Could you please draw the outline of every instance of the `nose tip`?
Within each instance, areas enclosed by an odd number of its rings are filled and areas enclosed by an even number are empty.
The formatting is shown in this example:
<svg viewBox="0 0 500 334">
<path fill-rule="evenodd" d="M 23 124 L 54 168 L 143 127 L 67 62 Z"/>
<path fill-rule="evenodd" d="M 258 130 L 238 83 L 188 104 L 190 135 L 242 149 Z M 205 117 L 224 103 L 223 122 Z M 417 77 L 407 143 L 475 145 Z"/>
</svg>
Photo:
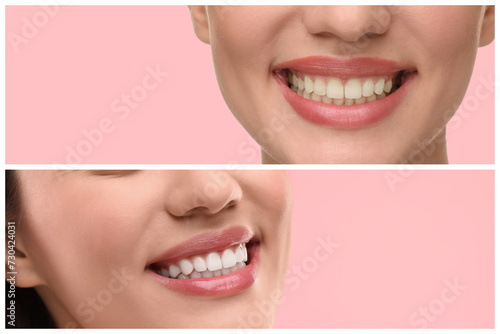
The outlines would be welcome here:
<svg viewBox="0 0 500 334">
<path fill-rule="evenodd" d="M 335 36 L 344 41 L 349 42 L 355 42 L 359 40 L 364 36 L 369 37 L 384 34 L 389 28 L 391 20 L 391 14 L 385 6 L 306 6 L 303 10 L 303 23 L 306 28 L 311 34 L 325 36 Z"/>
<path fill-rule="evenodd" d="M 214 215 L 226 209 L 228 209 L 236 205 L 241 201 L 242 195 L 242 189 L 238 183 L 229 173 L 221 171 L 186 171 L 177 187 L 171 191 L 166 204 L 167 211 L 171 214 L 178 217 L 185 217 L 197 214 L 210 215 Z"/>
</svg>

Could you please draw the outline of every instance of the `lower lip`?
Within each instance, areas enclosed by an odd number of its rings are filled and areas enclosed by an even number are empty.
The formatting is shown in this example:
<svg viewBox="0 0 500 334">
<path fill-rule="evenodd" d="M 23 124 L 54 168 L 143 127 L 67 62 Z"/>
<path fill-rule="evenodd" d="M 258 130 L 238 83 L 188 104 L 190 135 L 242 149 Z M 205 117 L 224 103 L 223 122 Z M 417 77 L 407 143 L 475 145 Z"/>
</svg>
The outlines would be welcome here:
<svg viewBox="0 0 500 334">
<path fill-rule="evenodd" d="M 275 73 L 274 76 L 278 83 L 280 89 L 285 98 L 292 107 L 300 116 L 306 120 L 319 125 L 340 129 L 352 129 L 368 127 L 373 125 L 388 117 L 393 112 L 403 99 L 415 77 L 415 74 L 409 75 L 401 87 L 385 98 L 375 101 L 365 103 L 360 105 L 344 106 L 333 105 L 306 99 L 301 97 L 289 88 L 285 79 L 279 75 Z"/>
<path fill-rule="evenodd" d="M 175 279 L 169 278 L 159 275 L 152 270 L 148 270 L 160 284 L 172 290 L 185 294 L 201 296 L 225 296 L 237 294 L 249 288 L 256 280 L 259 262 L 259 245 L 255 245 L 250 255 L 250 263 L 247 265 L 229 274 L 217 277 L 192 279 Z"/>
</svg>

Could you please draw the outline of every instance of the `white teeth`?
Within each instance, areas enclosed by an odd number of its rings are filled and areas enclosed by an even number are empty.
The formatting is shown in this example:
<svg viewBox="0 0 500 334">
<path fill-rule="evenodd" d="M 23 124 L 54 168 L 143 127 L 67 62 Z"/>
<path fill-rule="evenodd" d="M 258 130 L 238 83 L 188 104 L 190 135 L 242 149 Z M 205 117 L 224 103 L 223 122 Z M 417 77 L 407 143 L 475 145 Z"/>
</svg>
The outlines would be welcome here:
<svg viewBox="0 0 500 334">
<path fill-rule="evenodd" d="M 374 90 L 375 94 L 379 95 L 383 92 L 384 88 L 384 79 L 379 79 L 376 84 L 375 83 Z"/>
<path fill-rule="evenodd" d="M 327 96 L 331 98 L 336 99 L 344 98 L 344 87 L 342 83 L 339 79 L 332 79 L 328 81 L 327 90 Z"/>
<path fill-rule="evenodd" d="M 348 99 L 356 99 L 361 97 L 362 96 L 362 92 L 361 83 L 359 79 L 349 79 L 346 84 L 345 87 L 345 98 Z"/>
<path fill-rule="evenodd" d="M 222 262 L 220 257 L 218 253 L 214 252 L 210 253 L 209 253 L 206 259 L 207 265 L 208 270 L 213 271 L 217 270 L 222 269 Z"/>
<path fill-rule="evenodd" d="M 243 260 L 243 252 L 242 248 L 243 248 L 240 244 L 239 248 L 238 246 L 234 253 L 236 258 L 236 262 L 242 262 Z"/>
<path fill-rule="evenodd" d="M 362 95 L 365 97 L 370 97 L 374 92 L 374 84 L 373 80 L 369 79 L 364 82 L 362 91 L 363 89 Z"/>
<path fill-rule="evenodd" d="M 202 272 L 208 269 L 207 268 L 206 262 L 202 257 L 198 256 L 196 256 L 193 260 L 194 268 L 196 271 L 201 272 Z"/>
<path fill-rule="evenodd" d="M 357 105 L 375 101 L 387 96 L 391 91 L 393 87 L 393 79 L 383 78 L 376 79 L 370 78 L 363 79 L 353 78 L 347 80 L 345 84 L 338 78 L 331 78 L 327 81 L 323 78 L 319 78 L 315 79 L 304 74 L 303 79 L 297 74 L 292 74 L 288 73 L 290 88 L 298 95 L 306 99 L 329 104 L 350 106 L 355 104 Z"/>
<path fill-rule="evenodd" d="M 171 277 L 177 277 L 181 272 L 180 268 L 177 265 L 171 264 L 168 270 Z"/>
<path fill-rule="evenodd" d="M 194 268 L 192 263 L 188 260 L 184 259 L 179 262 L 179 266 L 183 274 L 187 276 L 188 275 L 192 272 Z"/>
<path fill-rule="evenodd" d="M 314 82 L 314 93 L 320 96 L 322 96 L 326 95 L 326 86 L 324 82 L 322 80 L 318 79 Z"/>
<path fill-rule="evenodd" d="M 392 87 L 392 79 L 388 81 L 385 84 L 384 88 L 384 92 L 389 93 L 391 91 Z"/>
<path fill-rule="evenodd" d="M 222 257 L 222 267 L 225 268 L 229 268 L 235 265 L 237 261 L 236 262 L 236 257 L 234 253 L 231 249 L 227 249 L 223 252 Z"/>
<path fill-rule="evenodd" d="M 299 90 L 302 91 L 305 89 L 305 83 L 303 79 L 299 78 L 298 79 L 298 85 L 297 85 Z"/>
<path fill-rule="evenodd" d="M 205 255 L 198 255 L 191 258 L 182 259 L 176 263 L 169 264 L 167 269 L 166 267 L 155 269 L 155 272 L 159 275 L 166 277 L 181 279 L 193 279 L 227 275 L 237 270 L 245 265 L 244 261 L 248 260 L 247 250 L 245 244 L 240 244 L 237 246 L 231 246 L 223 251 L 215 252 L 211 252 Z"/>
<path fill-rule="evenodd" d="M 314 84 L 311 78 L 307 76 L 306 75 L 304 79 L 305 85 L 305 91 L 308 93 L 312 93 L 314 89 Z"/>
</svg>

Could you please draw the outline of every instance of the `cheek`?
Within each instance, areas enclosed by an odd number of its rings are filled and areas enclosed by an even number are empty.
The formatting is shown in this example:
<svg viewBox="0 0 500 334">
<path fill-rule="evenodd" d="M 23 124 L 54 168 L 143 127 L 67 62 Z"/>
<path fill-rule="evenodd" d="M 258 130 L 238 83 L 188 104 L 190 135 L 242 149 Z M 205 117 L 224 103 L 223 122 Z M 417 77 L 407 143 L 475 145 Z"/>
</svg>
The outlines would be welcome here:
<svg viewBox="0 0 500 334">
<path fill-rule="evenodd" d="M 31 202 L 26 211 L 30 213 L 27 217 L 27 234 L 32 254 L 36 259 L 40 271 L 44 273 L 49 285 L 54 286 L 78 282 L 92 289 L 91 282 L 99 277 L 104 278 L 111 274 L 111 263 L 119 269 L 127 264 L 127 260 L 136 256 L 132 251 L 141 240 L 142 233 L 146 230 L 144 225 L 148 220 L 148 212 L 144 212 L 144 204 L 115 195 L 111 196 L 99 195 L 91 191 L 80 191 L 72 193 L 64 190 L 57 198 L 52 198 L 48 201 Z"/>
<path fill-rule="evenodd" d="M 406 25 L 410 29 L 409 33 L 414 36 L 408 36 L 409 39 L 417 38 L 422 49 L 437 63 L 444 63 L 453 61 L 457 58 L 462 59 L 466 58 L 470 63 L 470 56 L 474 57 L 478 46 L 479 38 L 479 27 L 482 10 L 481 6 L 430 6 L 413 6 L 408 9 L 399 18 L 405 21 L 400 23 L 402 26 Z"/>
</svg>

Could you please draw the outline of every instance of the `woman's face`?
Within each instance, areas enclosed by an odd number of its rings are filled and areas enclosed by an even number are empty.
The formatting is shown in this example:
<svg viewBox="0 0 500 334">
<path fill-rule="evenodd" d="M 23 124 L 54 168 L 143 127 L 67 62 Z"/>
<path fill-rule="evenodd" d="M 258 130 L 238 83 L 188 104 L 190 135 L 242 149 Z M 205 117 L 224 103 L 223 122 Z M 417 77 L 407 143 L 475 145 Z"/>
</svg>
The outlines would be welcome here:
<svg viewBox="0 0 500 334">
<path fill-rule="evenodd" d="M 206 7 L 194 6 L 191 10 L 196 33 L 201 40 L 211 44 L 216 73 L 221 91 L 229 107 L 240 122 L 262 147 L 263 163 L 429 163 L 447 162 L 445 136 L 445 126 L 458 107 L 466 91 L 473 67 L 478 46 L 489 43 L 493 38 L 492 19 L 484 20 L 490 27 L 481 33 L 486 8 L 479 6 L 210 6 Z"/>
<path fill-rule="evenodd" d="M 281 171 L 19 171 L 23 215 L 17 227 L 21 250 L 33 267 L 27 272 L 19 271 L 19 281 L 38 281 L 36 288 L 54 317 L 58 327 L 76 326 L 87 327 L 267 327 L 272 325 L 286 273 L 290 246 L 291 193 L 287 173 Z"/>
</svg>

